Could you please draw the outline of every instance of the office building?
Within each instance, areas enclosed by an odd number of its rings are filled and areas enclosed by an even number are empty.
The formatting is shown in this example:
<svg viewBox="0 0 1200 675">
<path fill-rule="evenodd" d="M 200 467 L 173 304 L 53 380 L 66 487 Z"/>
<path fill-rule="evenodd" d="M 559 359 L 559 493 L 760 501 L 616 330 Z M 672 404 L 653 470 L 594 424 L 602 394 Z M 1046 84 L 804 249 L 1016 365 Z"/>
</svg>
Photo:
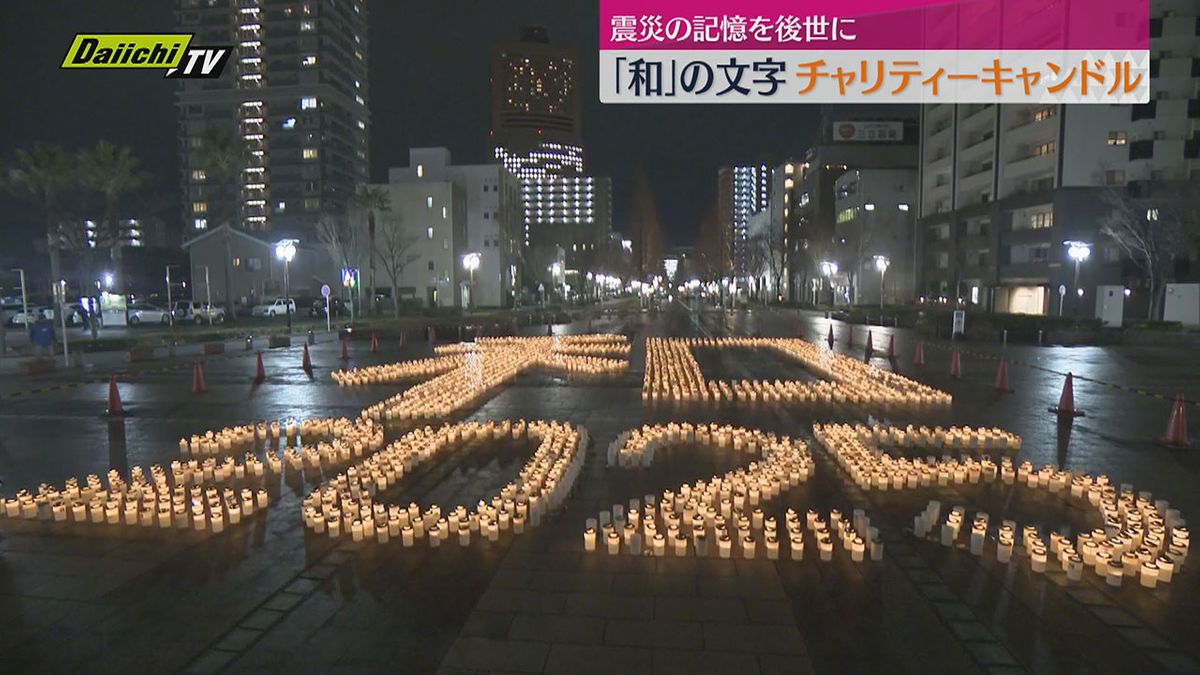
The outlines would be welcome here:
<svg viewBox="0 0 1200 675">
<path fill-rule="evenodd" d="M 195 34 L 195 44 L 233 45 L 234 51 L 219 79 L 179 80 L 178 104 L 185 229 L 196 235 L 227 220 L 237 227 L 257 233 L 285 231 L 305 239 L 313 234 L 320 215 L 342 212 L 359 184 L 368 182 L 368 165 L 367 6 L 365 0 L 346 0 L 337 2 L 258 0 L 223 1 L 179 0 L 176 15 L 178 30 Z M 203 161 L 204 140 L 214 126 L 235 137 L 234 163 L 227 171 Z"/>
<path fill-rule="evenodd" d="M 727 266 L 730 276 L 743 281 L 755 273 L 751 268 L 748 225 L 752 216 L 768 209 L 771 195 L 771 167 L 766 161 L 754 164 L 737 164 L 720 167 L 718 174 L 718 211 L 722 226 L 728 233 L 729 261 Z"/>
</svg>

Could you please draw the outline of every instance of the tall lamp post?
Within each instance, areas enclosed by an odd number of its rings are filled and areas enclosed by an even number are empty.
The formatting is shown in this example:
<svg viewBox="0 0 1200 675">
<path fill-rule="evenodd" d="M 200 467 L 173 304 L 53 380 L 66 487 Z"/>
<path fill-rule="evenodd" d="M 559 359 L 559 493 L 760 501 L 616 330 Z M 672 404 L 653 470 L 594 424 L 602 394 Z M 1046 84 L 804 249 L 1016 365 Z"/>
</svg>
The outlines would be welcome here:
<svg viewBox="0 0 1200 675">
<path fill-rule="evenodd" d="M 555 285 L 559 285 L 559 281 L 563 273 L 563 267 L 561 262 L 556 261 L 551 265 L 552 279 L 552 283 Z M 565 290 L 563 296 L 563 302 L 566 303 Z"/>
<path fill-rule="evenodd" d="M 825 277 L 830 288 L 831 296 L 831 305 L 835 305 L 834 298 L 834 293 L 832 279 L 838 272 L 838 265 L 836 262 L 828 261 L 822 261 L 820 264 L 820 270 L 823 276 Z"/>
<path fill-rule="evenodd" d="M 276 243 L 275 250 L 276 256 L 284 262 L 284 289 L 285 309 L 287 317 L 287 331 L 290 336 L 292 327 L 292 301 L 290 297 L 289 276 L 289 269 L 290 263 L 294 258 L 296 251 L 295 244 L 298 240 L 290 239 L 283 239 Z"/>
<path fill-rule="evenodd" d="M 1069 258 L 1074 261 L 1074 277 L 1073 284 L 1077 297 L 1083 298 L 1083 289 L 1079 286 L 1080 268 L 1081 263 L 1090 257 L 1091 248 L 1091 244 L 1087 242 L 1067 240 L 1063 242 L 1067 247 L 1067 253 Z"/>
<path fill-rule="evenodd" d="M 474 296 L 474 271 L 479 268 L 481 260 L 480 254 L 476 252 L 472 252 L 463 255 L 462 260 L 463 267 L 469 272 L 469 285 L 468 308 L 473 308 L 477 305 Z"/>
<path fill-rule="evenodd" d="M 880 275 L 880 307 L 882 311 L 884 308 L 884 275 L 890 264 L 888 257 L 881 255 L 876 255 L 874 258 L 875 266 Z"/>
</svg>

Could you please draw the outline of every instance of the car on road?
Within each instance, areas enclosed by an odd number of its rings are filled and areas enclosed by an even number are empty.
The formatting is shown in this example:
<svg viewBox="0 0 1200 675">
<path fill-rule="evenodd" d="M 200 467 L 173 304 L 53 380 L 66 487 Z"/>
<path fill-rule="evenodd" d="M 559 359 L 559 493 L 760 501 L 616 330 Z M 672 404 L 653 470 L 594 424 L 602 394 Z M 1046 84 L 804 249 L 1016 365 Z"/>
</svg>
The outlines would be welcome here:
<svg viewBox="0 0 1200 675">
<path fill-rule="evenodd" d="M 9 316 L 6 322 L 8 326 L 24 326 L 30 324 L 47 317 L 46 311 L 52 312 L 51 308 L 30 305 L 29 310 L 29 317 L 27 320 L 23 308 L 19 308 Z"/>
<path fill-rule="evenodd" d="M 272 301 L 254 306 L 251 311 L 251 315 L 255 317 L 269 317 L 284 316 L 290 311 L 293 316 L 296 312 L 296 303 L 294 299 L 276 298 Z"/>
<path fill-rule="evenodd" d="M 130 325 L 149 324 L 154 324 L 169 325 L 171 321 L 171 312 L 164 308 L 154 305 L 143 303 L 129 306 L 128 311 L 128 322 Z"/>
<path fill-rule="evenodd" d="M 330 299 L 330 316 L 335 317 L 339 317 L 346 313 L 347 309 L 341 298 L 334 297 Z M 312 317 L 325 317 L 325 298 L 318 298 L 312 302 L 309 314 Z"/>
<path fill-rule="evenodd" d="M 177 322 L 189 322 L 197 324 L 210 323 L 224 323 L 226 316 L 224 308 L 211 306 L 197 301 L 181 301 L 176 303 L 173 313 Z"/>
</svg>

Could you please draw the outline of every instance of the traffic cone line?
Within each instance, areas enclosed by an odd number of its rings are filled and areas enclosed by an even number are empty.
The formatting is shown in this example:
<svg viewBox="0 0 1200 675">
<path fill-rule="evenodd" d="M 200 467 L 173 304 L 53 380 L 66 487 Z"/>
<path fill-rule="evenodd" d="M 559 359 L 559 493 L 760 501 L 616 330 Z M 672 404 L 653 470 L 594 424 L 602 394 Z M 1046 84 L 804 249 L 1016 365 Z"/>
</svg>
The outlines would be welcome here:
<svg viewBox="0 0 1200 675">
<path fill-rule="evenodd" d="M 1186 448 L 1190 446 L 1186 416 L 1186 408 L 1182 393 L 1178 393 L 1175 399 L 1161 443 L 1171 448 Z"/>
<path fill-rule="evenodd" d="M 205 382 L 201 365 L 199 361 L 194 362 L 193 379 L 193 392 L 197 394 L 204 393 L 206 390 Z"/>
<path fill-rule="evenodd" d="M 375 354 L 379 352 L 379 344 L 377 336 L 372 332 L 371 340 L 370 353 Z"/>
<path fill-rule="evenodd" d="M 828 331 L 827 342 L 830 348 L 832 349 L 834 345 L 835 341 L 834 333 L 832 324 L 829 324 Z"/>
<path fill-rule="evenodd" d="M 889 336 L 889 340 L 887 354 L 888 359 L 893 359 L 896 357 L 894 337 L 894 334 Z"/>
<path fill-rule="evenodd" d="M 872 331 L 868 331 L 867 342 L 866 340 L 865 351 L 868 357 L 873 353 L 873 335 Z"/>
<path fill-rule="evenodd" d="M 852 326 L 848 326 L 848 340 L 847 344 L 850 348 L 854 346 L 854 332 Z"/>
<path fill-rule="evenodd" d="M 313 368 L 307 344 L 303 344 L 303 352 L 302 367 L 305 372 L 312 373 Z"/>
<path fill-rule="evenodd" d="M 255 384 L 260 384 L 265 381 L 265 370 L 261 351 L 257 353 L 256 374 L 254 380 Z"/>
<path fill-rule="evenodd" d="M 341 351 L 340 358 L 343 360 L 349 360 L 348 345 L 348 340 L 344 338 L 340 341 L 341 345 Z"/>
<path fill-rule="evenodd" d="M 952 351 L 950 371 L 950 375 L 953 379 L 957 379 L 961 378 L 961 359 L 959 350 L 956 346 Z"/>
<path fill-rule="evenodd" d="M 116 380 L 115 375 L 110 376 L 107 407 L 106 414 L 110 416 L 121 416 L 125 415 Z"/>
<path fill-rule="evenodd" d="M 1004 392 L 1009 392 L 1008 378 L 1007 361 L 1002 357 L 999 363 L 994 386 L 997 391 Z"/>
<path fill-rule="evenodd" d="M 1074 404 L 1073 389 L 1073 374 L 1069 371 L 1066 376 L 1058 405 L 1048 410 L 1062 417 L 1067 417 L 1084 416 L 1083 411 L 1076 409 Z"/>
</svg>

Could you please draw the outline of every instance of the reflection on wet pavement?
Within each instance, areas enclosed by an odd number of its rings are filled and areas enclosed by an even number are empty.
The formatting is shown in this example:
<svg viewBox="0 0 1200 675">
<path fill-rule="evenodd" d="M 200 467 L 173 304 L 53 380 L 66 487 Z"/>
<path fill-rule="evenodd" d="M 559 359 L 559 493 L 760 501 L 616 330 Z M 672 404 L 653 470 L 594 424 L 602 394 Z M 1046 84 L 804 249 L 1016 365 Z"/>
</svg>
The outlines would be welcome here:
<svg viewBox="0 0 1200 675">
<path fill-rule="evenodd" d="M 1129 584 L 1112 589 L 1092 575 L 1071 584 L 1060 574 L 1032 574 L 1027 560 L 1007 565 L 913 538 L 906 529 L 930 498 L 1015 520 L 1073 533 L 1089 523 L 1079 509 L 1018 485 L 987 484 L 869 493 L 858 491 L 822 452 L 813 479 L 781 495 L 771 509 L 867 509 L 887 548 L 881 563 L 702 560 L 585 556 L 578 532 L 603 508 L 734 467 L 734 458 L 711 449 L 671 448 L 647 470 L 607 469 L 603 450 L 619 432 L 638 425 L 682 420 L 729 423 L 810 439 L 813 422 L 852 421 L 906 424 L 998 426 L 1023 436 L 1023 448 L 1015 460 L 1105 475 L 1169 501 L 1185 515 L 1200 513 L 1196 458 L 1157 446 L 1170 406 L 1167 401 L 1078 380 L 1075 395 L 1088 416 L 1062 426 L 1045 410 L 1057 401 L 1064 373 L 1198 399 L 1200 366 L 1159 348 L 1009 347 L 1011 395 L 992 390 L 996 361 L 1000 345 L 969 345 L 960 381 L 949 377 L 949 350 L 930 341 L 924 368 L 910 364 L 917 338 L 909 331 L 874 327 L 875 364 L 954 394 L 952 409 L 902 414 L 840 406 L 689 406 L 641 403 L 644 335 L 762 334 L 823 340 L 830 322 L 813 314 L 758 309 L 729 315 L 706 312 L 695 321 L 680 309 L 593 321 L 595 330 L 637 329 L 628 373 L 607 381 L 537 371 L 520 375 L 466 417 L 472 419 L 553 419 L 584 425 L 595 440 L 573 494 L 561 510 L 526 537 L 437 549 L 355 545 L 304 532 L 300 502 L 322 477 L 285 472 L 276 504 L 260 518 L 218 534 L 60 531 L 53 524 L 0 522 L 0 671 L 79 670 L 377 670 L 424 673 L 444 669 L 582 672 L 585 667 L 626 672 L 705 666 L 743 672 L 979 671 L 1017 668 L 1042 672 L 1194 672 L 1200 652 L 1199 593 L 1191 571 L 1152 591 Z M 342 366 L 333 343 L 314 347 L 315 375 L 303 373 L 297 349 L 266 352 L 267 381 L 253 386 L 253 358 L 211 359 L 204 364 L 209 393 L 193 396 L 186 370 L 154 372 L 120 384 L 129 418 L 102 419 L 106 385 L 100 382 L 5 400 L 0 416 L 0 475 L 3 494 L 76 475 L 168 463 L 178 457 L 178 439 L 201 430 L 263 419 L 348 416 L 406 389 L 400 385 L 338 388 L 327 373 Z M 516 444 L 465 449 L 422 467 L 386 494 L 443 506 L 474 501 L 512 480 L 530 449 Z M 765 355 L 698 355 L 706 375 L 723 379 L 803 379 L 807 373 Z M 431 356 L 425 344 L 374 354 L 355 348 L 351 366 Z M 854 348 L 845 345 L 845 325 L 835 322 L 838 351 L 861 358 L 865 328 L 858 325 Z M 898 357 L 889 363 L 878 351 L 894 333 Z"/>
</svg>

